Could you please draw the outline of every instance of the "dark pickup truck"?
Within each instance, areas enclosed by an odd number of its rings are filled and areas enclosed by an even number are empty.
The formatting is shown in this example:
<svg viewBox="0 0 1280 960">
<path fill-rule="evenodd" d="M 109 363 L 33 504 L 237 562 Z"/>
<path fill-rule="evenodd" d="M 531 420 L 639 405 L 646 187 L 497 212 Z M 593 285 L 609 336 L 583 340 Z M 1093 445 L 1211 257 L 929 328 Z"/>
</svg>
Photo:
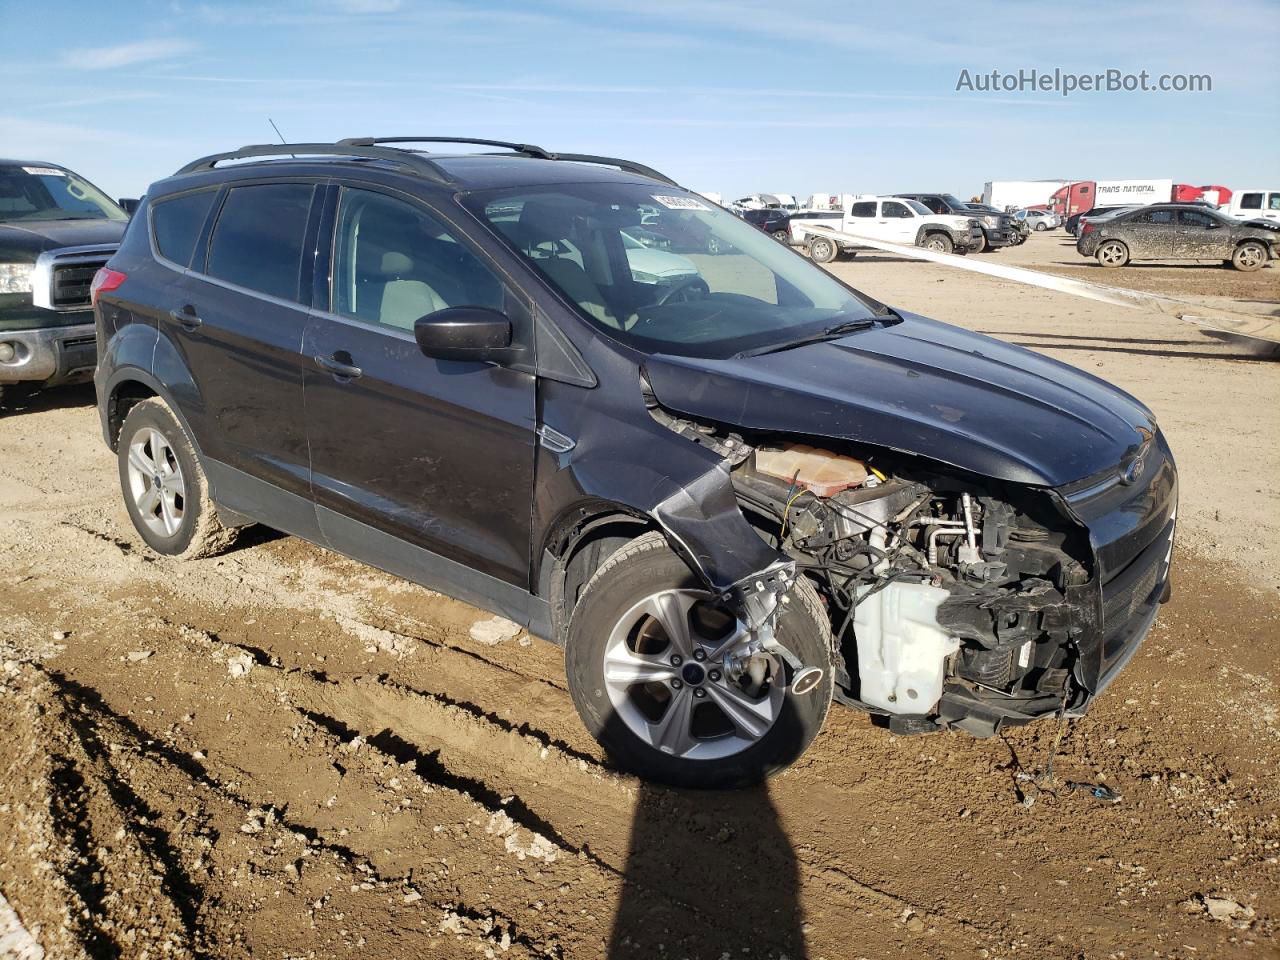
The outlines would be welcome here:
<svg viewBox="0 0 1280 960">
<path fill-rule="evenodd" d="M 969 205 L 950 194 L 920 193 L 903 193 L 894 196 L 916 200 L 936 214 L 962 216 L 976 218 L 982 227 L 983 244 L 974 251 L 980 253 L 986 250 L 996 249 L 1017 244 L 1019 240 L 1019 234 L 1012 217 L 1003 213 L 985 213 L 969 209 Z"/>
<path fill-rule="evenodd" d="M 95 329 L 89 288 L 95 273 L 116 250 L 128 220 L 126 210 L 93 185 L 66 168 L 53 163 L 0 159 L 0 402 L 6 389 L 18 384 L 36 387 L 87 381 L 92 377 L 97 357 Z"/>
</svg>

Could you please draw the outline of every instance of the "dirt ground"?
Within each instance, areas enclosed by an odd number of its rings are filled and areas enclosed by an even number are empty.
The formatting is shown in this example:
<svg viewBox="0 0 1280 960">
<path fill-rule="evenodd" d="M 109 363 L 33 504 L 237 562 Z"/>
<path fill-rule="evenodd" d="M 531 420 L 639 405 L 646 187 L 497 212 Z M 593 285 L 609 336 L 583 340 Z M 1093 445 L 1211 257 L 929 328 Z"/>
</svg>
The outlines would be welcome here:
<svg viewBox="0 0 1280 960">
<path fill-rule="evenodd" d="M 758 790 L 712 794 L 653 788 L 611 769 L 582 730 L 565 689 L 560 650 L 522 635 L 481 643 L 470 628 L 488 615 L 304 543 L 258 530 L 224 556 L 183 564 L 150 556 L 133 536 L 120 505 L 114 458 L 101 443 L 89 390 L 50 391 L 0 422 L 0 893 L 48 957 L 706 958 L 1186 958 L 1280 958 L 1280 692 L 1275 664 L 1280 623 L 1279 369 L 1175 320 L 893 258 L 862 256 L 833 268 L 882 300 L 1031 346 L 1121 384 L 1155 409 L 1179 459 L 1183 481 L 1174 595 L 1137 657 L 1085 719 L 1067 723 L 1045 791 L 1017 775 L 1042 769 L 1057 731 L 1052 721 L 982 742 L 957 733 L 904 739 L 872 727 L 863 715 L 838 708 L 799 765 Z M 1064 260 L 1052 234 L 999 256 Z M 1219 279 L 1206 270 L 1178 272 L 1187 294 Z M 1249 297 L 1280 302 L 1272 268 Z M 1098 784 L 1119 792 L 1115 803 L 1091 795 Z"/>
</svg>

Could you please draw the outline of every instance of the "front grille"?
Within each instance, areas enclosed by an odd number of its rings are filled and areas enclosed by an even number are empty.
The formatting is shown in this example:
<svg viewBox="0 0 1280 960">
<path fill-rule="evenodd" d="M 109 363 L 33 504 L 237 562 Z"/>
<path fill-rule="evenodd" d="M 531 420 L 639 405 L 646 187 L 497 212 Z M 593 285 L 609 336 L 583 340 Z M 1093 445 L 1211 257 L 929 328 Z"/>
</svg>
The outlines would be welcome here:
<svg viewBox="0 0 1280 960">
<path fill-rule="evenodd" d="M 109 257 L 103 256 L 95 259 L 70 263 L 55 263 L 53 269 L 51 301 L 55 309 L 71 309 L 90 306 L 90 287 L 92 280 L 98 269 L 105 265 Z"/>
<path fill-rule="evenodd" d="M 1128 647 L 1139 640 L 1139 629 L 1159 601 L 1168 569 L 1167 560 L 1175 525 L 1172 520 L 1167 520 L 1159 536 L 1155 538 L 1119 573 L 1108 580 L 1102 587 L 1103 613 L 1102 672 L 1122 657 Z"/>
<path fill-rule="evenodd" d="M 36 306 L 58 311 L 87 310 L 90 306 L 90 287 L 96 271 L 104 266 L 116 250 L 117 244 L 102 244 L 90 246 L 61 248 L 42 252 L 37 259 L 33 276 L 33 300 Z"/>
</svg>

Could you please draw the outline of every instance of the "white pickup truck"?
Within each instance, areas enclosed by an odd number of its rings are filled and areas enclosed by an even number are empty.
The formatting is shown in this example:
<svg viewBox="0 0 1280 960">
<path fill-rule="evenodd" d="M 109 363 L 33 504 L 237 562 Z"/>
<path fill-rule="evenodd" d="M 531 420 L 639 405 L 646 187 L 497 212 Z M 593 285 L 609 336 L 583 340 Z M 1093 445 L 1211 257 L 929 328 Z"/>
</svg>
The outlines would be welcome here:
<svg viewBox="0 0 1280 960">
<path fill-rule="evenodd" d="M 862 248 L 851 238 L 862 237 L 907 245 L 917 245 L 936 252 L 964 254 L 982 247 L 982 230 L 979 220 L 960 216 L 935 214 L 918 201 L 900 198 L 861 195 L 850 198 L 842 211 L 814 211 L 811 217 L 802 212 L 788 218 L 792 244 L 805 246 L 813 260 L 822 263 L 830 262 L 842 254 L 853 255 Z M 809 226 L 825 227 L 845 235 L 837 239 L 826 233 L 807 230 Z"/>
</svg>

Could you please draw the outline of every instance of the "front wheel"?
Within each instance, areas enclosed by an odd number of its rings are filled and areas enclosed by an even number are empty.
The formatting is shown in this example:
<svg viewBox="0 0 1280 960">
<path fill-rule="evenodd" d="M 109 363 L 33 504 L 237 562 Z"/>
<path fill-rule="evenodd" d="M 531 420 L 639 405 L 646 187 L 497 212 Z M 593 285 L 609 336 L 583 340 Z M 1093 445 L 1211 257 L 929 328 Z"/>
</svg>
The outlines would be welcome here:
<svg viewBox="0 0 1280 960">
<path fill-rule="evenodd" d="M 584 724 L 617 763 L 644 778 L 683 787 L 724 788 L 753 784 L 787 767 L 801 755 L 820 730 L 830 707 L 833 688 L 830 627 L 815 589 L 802 578 L 792 590 L 777 620 L 776 637 L 804 664 L 822 669 L 821 681 L 809 693 L 795 694 L 787 685 L 792 669 L 775 656 L 749 650 L 743 623 L 715 599 L 657 532 L 642 536 L 612 555 L 588 583 L 572 616 L 566 643 L 566 669 L 571 695 Z"/>
<path fill-rule="evenodd" d="M 120 432 L 117 452 L 121 485 L 127 511 L 140 537 L 157 553 L 191 560 L 219 552 L 233 541 L 236 531 L 222 525 L 208 494 L 208 484 L 189 436 L 168 406 L 160 398 L 150 398 L 133 405 Z"/>
<path fill-rule="evenodd" d="M 1265 265 L 1268 258 L 1267 251 L 1261 243 L 1247 241 L 1242 243 L 1235 249 L 1231 261 L 1232 266 L 1239 271 L 1250 272 L 1257 270 Z"/>
<path fill-rule="evenodd" d="M 954 244 L 950 236 L 940 233 L 934 233 L 927 236 L 924 243 L 924 248 L 933 252 L 940 253 L 952 253 L 954 249 Z"/>
</svg>

